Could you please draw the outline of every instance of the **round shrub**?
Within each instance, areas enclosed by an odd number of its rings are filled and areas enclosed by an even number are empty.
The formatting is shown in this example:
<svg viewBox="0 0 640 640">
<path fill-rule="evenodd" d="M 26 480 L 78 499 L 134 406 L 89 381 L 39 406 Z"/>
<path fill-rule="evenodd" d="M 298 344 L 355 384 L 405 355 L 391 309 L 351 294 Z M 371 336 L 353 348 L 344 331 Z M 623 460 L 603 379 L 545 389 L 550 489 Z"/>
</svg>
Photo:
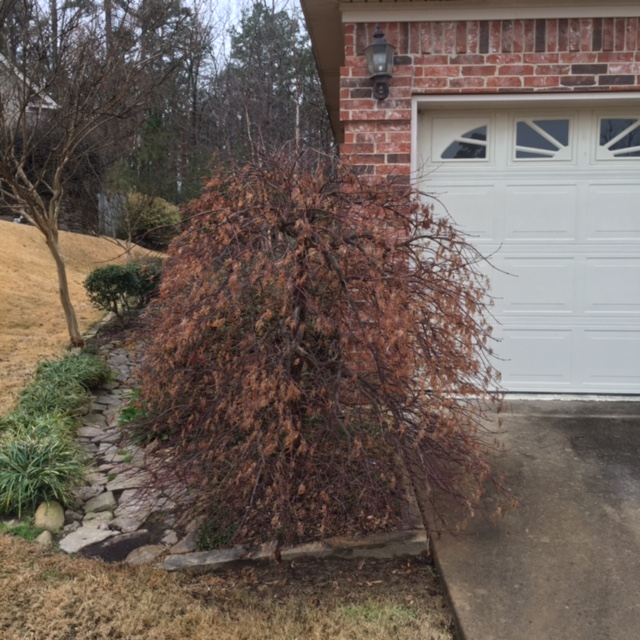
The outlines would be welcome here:
<svg viewBox="0 0 640 640">
<path fill-rule="evenodd" d="M 119 237 L 130 238 L 142 246 L 157 250 L 165 250 L 173 238 L 179 234 L 181 218 L 178 207 L 161 198 L 153 197 L 137 192 L 132 192 L 127 195 L 125 206 L 125 214 L 118 230 Z"/>
<path fill-rule="evenodd" d="M 151 262 L 147 263 L 135 263 L 124 265 L 110 265 L 98 268 L 91 272 L 84 283 L 90 301 L 98 308 L 115 313 L 118 317 L 123 317 L 134 309 L 144 307 L 155 293 L 158 287 L 162 267 L 161 263 Z"/>
</svg>

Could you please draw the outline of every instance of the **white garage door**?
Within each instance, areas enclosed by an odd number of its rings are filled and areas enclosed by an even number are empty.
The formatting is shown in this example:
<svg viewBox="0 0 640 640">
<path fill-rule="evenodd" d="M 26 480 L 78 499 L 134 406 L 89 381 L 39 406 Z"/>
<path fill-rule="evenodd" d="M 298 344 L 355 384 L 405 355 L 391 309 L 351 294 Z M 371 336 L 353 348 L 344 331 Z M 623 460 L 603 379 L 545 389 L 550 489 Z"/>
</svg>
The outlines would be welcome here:
<svg viewBox="0 0 640 640">
<path fill-rule="evenodd" d="M 419 156 L 423 171 L 420 188 L 439 197 L 438 209 L 449 214 L 474 240 L 476 245 L 500 271 L 488 269 L 495 299 L 496 335 L 500 342 L 496 345 L 503 386 L 507 391 L 593 393 L 640 393 L 640 108 L 623 109 L 601 108 L 516 110 L 508 109 L 454 111 L 431 110 L 421 113 L 418 126 Z"/>
</svg>

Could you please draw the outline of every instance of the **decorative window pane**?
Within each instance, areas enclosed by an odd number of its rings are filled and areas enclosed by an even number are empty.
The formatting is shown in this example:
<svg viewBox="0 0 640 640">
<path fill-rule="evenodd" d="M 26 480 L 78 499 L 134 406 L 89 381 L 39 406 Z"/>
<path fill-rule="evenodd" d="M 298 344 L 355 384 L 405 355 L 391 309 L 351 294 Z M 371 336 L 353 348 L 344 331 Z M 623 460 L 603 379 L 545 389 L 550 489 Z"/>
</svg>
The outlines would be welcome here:
<svg viewBox="0 0 640 640">
<path fill-rule="evenodd" d="M 557 119 L 553 120 L 524 120 L 516 122 L 516 138 L 515 159 L 566 159 L 570 157 L 569 142 L 569 129 L 570 123 L 568 119 Z"/>
<path fill-rule="evenodd" d="M 481 126 L 467 132 L 454 140 L 441 154 L 441 159 L 453 160 L 458 159 L 462 159 L 466 160 L 473 159 L 486 159 L 487 130 L 487 126 Z"/>
<path fill-rule="evenodd" d="M 602 118 L 600 121 L 600 137 L 599 158 L 611 159 L 620 158 L 626 159 L 636 157 L 640 157 L 640 119 L 626 118 Z"/>
</svg>

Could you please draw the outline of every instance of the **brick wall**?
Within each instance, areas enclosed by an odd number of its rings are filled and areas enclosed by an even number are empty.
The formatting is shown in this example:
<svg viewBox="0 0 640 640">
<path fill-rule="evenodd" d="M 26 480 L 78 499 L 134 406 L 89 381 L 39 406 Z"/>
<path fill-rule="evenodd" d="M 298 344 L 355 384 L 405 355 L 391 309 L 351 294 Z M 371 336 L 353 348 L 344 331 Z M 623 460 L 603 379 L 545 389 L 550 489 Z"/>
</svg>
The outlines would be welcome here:
<svg viewBox="0 0 640 640">
<path fill-rule="evenodd" d="M 595 19 L 547 19 L 404 23 L 389 23 L 380 25 L 387 41 L 396 46 L 395 67 L 388 100 L 379 102 L 373 99 L 363 52 L 372 37 L 375 24 L 345 24 L 345 65 L 341 70 L 341 119 L 344 125 L 343 157 L 348 157 L 365 174 L 381 176 L 397 175 L 401 181 L 409 181 L 411 141 L 411 96 L 432 94 L 479 94 L 545 92 L 610 92 L 640 89 L 640 18 L 601 18 Z"/>
</svg>

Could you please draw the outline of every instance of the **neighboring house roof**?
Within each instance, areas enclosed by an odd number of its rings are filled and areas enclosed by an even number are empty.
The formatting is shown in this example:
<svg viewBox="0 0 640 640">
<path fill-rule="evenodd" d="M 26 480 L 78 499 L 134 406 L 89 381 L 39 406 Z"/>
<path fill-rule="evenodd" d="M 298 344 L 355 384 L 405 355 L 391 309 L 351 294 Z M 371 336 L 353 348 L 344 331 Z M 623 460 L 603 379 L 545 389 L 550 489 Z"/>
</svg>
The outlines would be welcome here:
<svg viewBox="0 0 640 640">
<path fill-rule="evenodd" d="M 21 110 L 23 101 L 27 98 L 26 112 L 32 114 L 59 109 L 59 105 L 48 95 L 42 90 L 38 88 L 14 65 L 4 55 L 0 54 L 0 95 L 4 103 L 5 117 L 8 117 L 12 110 L 14 114 Z"/>
</svg>

